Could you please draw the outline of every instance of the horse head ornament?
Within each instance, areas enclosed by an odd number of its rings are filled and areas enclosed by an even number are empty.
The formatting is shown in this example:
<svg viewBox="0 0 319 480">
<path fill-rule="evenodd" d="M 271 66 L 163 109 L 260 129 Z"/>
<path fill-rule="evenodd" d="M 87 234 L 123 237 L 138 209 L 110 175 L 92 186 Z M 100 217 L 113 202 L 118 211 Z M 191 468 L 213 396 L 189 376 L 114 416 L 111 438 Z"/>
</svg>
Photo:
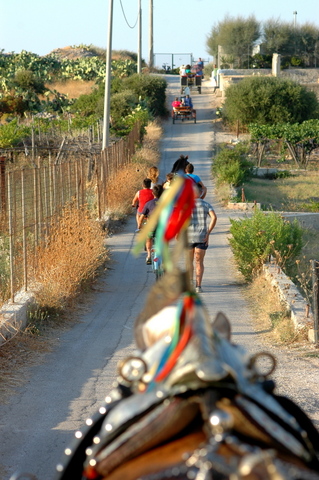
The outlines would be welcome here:
<svg viewBox="0 0 319 480">
<path fill-rule="evenodd" d="M 143 322 L 137 319 L 135 331 L 137 348 L 133 355 L 122 361 L 119 366 L 118 385 L 110 395 L 106 413 L 88 442 L 82 458 L 82 479 L 128 479 L 161 480 L 165 478 L 190 479 L 261 479 L 319 478 L 319 463 L 318 458 L 319 438 L 318 433 L 304 413 L 290 401 L 274 394 L 275 383 L 267 378 L 275 368 L 275 358 L 263 351 L 251 356 L 240 346 L 231 343 L 231 330 L 229 320 L 220 312 L 212 323 L 207 311 L 198 296 L 192 292 L 184 292 L 178 301 L 161 309 Z M 69 465 L 64 468 L 60 465 L 60 479 L 66 480 L 65 471 L 70 472 Z"/>
</svg>

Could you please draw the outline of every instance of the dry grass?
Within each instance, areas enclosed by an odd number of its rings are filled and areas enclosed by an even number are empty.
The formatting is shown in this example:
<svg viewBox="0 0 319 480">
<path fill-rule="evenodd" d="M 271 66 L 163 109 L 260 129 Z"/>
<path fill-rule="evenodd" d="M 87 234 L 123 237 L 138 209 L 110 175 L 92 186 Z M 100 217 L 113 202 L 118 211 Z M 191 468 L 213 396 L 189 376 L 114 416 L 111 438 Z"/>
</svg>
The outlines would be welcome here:
<svg viewBox="0 0 319 480">
<path fill-rule="evenodd" d="M 296 332 L 292 321 L 287 313 L 285 306 L 281 303 L 279 297 L 274 291 L 272 287 L 263 275 L 256 278 L 251 284 L 247 285 L 244 291 L 246 297 L 253 317 L 256 329 L 263 333 L 263 339 L 272 344 L 281 344 L 288 345 L 297 341 L 304 341 L 306 338 L 306 332 Z"/>
<path fill-rule="evenodd" d="M 62 94 L 67 94 L 69 98 L 78 98 L 80 95 L 89 94 L 93 91 L 92 90 L 96 85 L 94 81 L 69 80 L 57 82 L 46 85 L 48 89 L 57 91 Z"/>
<path fill-rule="evenodd" d="M 218 200 L 223 206 L 227 206 L 231 198 L 231 189 L 229 185 L 225 183 L 218 185 L 218 187 L 215 191 L 215 194 Z"/>
<path fill-rule="evenodd" d="M 105 234 L 102 230 L 100 224 L 91 218 L 87 210 L 79 210 L 66 206 L 61 217 L 51 229 L 47 243 L 41 247 L 37 253 L 37 261 L 34 273 L 34 281 L 37 286 L 36 299 L 39 306 L 51 309 L 63 309 L 76 296 L 84 282 L 94 276 L 100 266 L 104 264 L 108 257 L 105 245 Z M 147 128 L 142 148 L 138 150 L 132 163 L 122 168 L 106 187 L 110 214 L 114 218 L 122 217 L 132 212 L 131 202 L 136 191 L 141 188 L 142 180 L 146 177 L 149 166 L 158 164 L 159 158 L 158 142 L 162 134 L 162 129 L 159 123 L 153 121 Z"/>
<path fill-rule="evenodd" d="M 92 219 L 87 211 L 66 206 L 62 215 L 51 229 L 47 244 L 40 247 L 37 253 L 37 267 L 34 273 L 34 279 L 36 286 L 36 302 L 41 307 L 60 309 L 64 308 L 77 294 L 83 282 L 93 277 L 97 269 L 107 260 L 107 251 L 105 245 L 105 235 L 99 223 Z"/>
<path fill-rule="evenodd" d="M 162 134 L 162 126 L 157 122 L 152 122 L 147 126 L 142 148 L 137 151 L 132 163 L 122 167 L 120 171 L 116 173 L 116 176 L 110 180 L 106 186 L 107 196 L 107 202 L 109 209 L 109 214 L 114 218 L 124 217 L 132 212 L 132 200 L 137 190 L 141 189 L 143 179 L 147 177 L 149 168 L 154 165 L 158 164 L 160 157 L 160 153 L 158 147 L 159 140 Z"/>
<path fill-rule="evenodd" d="M 319 188 L 318 175 L 310 172 L 306 174 L 296 174 L 293 176 L 281 179 L 273 180 L 259 179 L 255 178 L 248 182 L 244 187 L 246 199 L 251 202 L 255 200 L 265 206 L 281 211 L 308 211 L 311 201 L 319 202 Z"/>
</svg>

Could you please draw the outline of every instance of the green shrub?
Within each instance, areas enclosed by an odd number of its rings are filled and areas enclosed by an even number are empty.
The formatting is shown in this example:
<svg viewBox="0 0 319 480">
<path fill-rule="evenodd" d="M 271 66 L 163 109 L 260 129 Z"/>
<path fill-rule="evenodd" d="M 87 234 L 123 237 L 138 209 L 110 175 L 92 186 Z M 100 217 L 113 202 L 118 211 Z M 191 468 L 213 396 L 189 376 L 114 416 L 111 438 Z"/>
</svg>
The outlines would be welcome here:
<svg viewBox="0 0 319 480">
<path fill-rule="evenodd" d="M 231 236 L 229 240 L 239 271 L 242 273 L 247 281 L 250 281 L 260 270 L 271 254 L 275 259 L 276 263 L 281 267 L 289 268 L 302 249 L 302 229 L 296 220 L 291 223 L 285 220 L 279 215 L 273 212 L 267 214 L 257 209 L 252 217 L 236 220 L 230 219 L 231 225 L 230 230 Z"/>
<path fill-rule="evenodd" d="M 15 119 L 8 124 L 0 125 L 0 148 L 7 148 L 15 146 L 25 138 L 31 134 L 31 130 L 29 127 L 23 126 L 18 125 L 17 120 Z"/>
<path fill-rule="evenodd" d="M 131 113 L 138 104 L 138 98 L 132 90 L 125 90 L 111 96 L 111 100 L 110 107 L 112 119 L 112 123 L 114 122 L 116 123 Z"/>
<path fill-rule="evenodd" d="M 13 82 L 15 88 L 20 89 L 24 91 L 32 91 L 38 94 L 43 94 L 46 89 L 44 82 L 44 80 L 37 76 L 30 70 L 18 70 L 15 75 Z"/>
<path fill-rule="evenodd" d="M 4 114 L 13 114 L 18 115 L 22 117 L 24 113 L 27 109 L 27 104 L 23 99 L 21 96 L 7 95 L 0 99 L 0 117 Z"/>
<path fill-rule="evenodd" d="M 218 175 L 218 183 L 227 183 L 236 187 L 240 185 L 244 182 L 245 178 L 245 171 L 241 168 L 241 164 L 239 160 L 235 160 L 228 164 L 223 164 L 219 166 Z"/>
<path fill-rule="evenodd" d="M 167 114 L 166 105 L 166 82 L 163 78 L 147 75 L 139 75 L 135 74 L 126 78 L 113 78 L 111 85 L 111 115 L 114 128 L 121 129 L 126 115 L 131 115 L 138 105 L 140 105 L 148 110 L 151 116 L 161 116 Z M 71 111 L 85 115 L 96 115 L 97 119 L 103 117 L 104 107 L 104 84 L 100 84 L 91 94 L 80 96 L 71 107 Z"/>
<path fill-rule="evenodd" d="M 98 86 L 100 87 L 93 89 L 92 93 L 79 96 L 78 98 L 71 107 L 70 110 L 73 113 L 78 113 L 84 116 L 95 115 L 100 119 L 103 115 L 104 94 L 105 88 L 102 84 Z"/>
<path fill-rule="evenodd" d="M 253 164 L 247 159 L 248 149 L 249 148 L 247 144 L 242 143 L 232 147 L 223 145 L 213 160 L 212 171 L 217 178 L 217 182 L 220 184 L 225 183 L 236 186 L 240 185 L 246 180 L 252 176 Z"/>
<path fill-rule="evenodd" d="M 284 123 L 299 123 L 312 118 L 318 118 L 319 106 L 315 93 L 310 91 L 303 86 L 293 81 L 280 79 L 273 77 L 259 77 L 255 76 L 242 79 L 238 84 L 232 85 L 227 89 L 227 96 L 224 105 L 224 110 L 223 115 L 227 122 L 234 125 L 238 120 L 242 126 L 246 126 L 251 123 L 263 124 Z"/>
<path fill-rule="evenodd" d="M 165 79 L 157 76 L 136 74 L 123 79 L 123 89 L 130 89 L 145 103 L 148 109 L 153 116 L 163 116 L 167 114 L 166 103 L 166 93 L 167 83 Z"/>
</svg>

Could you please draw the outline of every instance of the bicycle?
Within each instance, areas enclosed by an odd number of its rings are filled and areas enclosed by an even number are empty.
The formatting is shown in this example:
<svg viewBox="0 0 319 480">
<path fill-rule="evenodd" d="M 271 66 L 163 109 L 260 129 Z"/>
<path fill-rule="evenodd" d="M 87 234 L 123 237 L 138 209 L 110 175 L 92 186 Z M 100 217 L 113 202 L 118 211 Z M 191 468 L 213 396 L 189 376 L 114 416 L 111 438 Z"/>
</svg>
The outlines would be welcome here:
<svg viewBox="0 0 319 480">
<path fill-rule="evenodd" d="M 156 250 L 155 239 L 154 237 L 154 240 L 153 245 L 151 249 L 151 253 L 152 271 L 154 272 L 156 280 L 158 280 L 164 273 L 163 265 L 161 256 L 160 256 Z"/>
</svg>

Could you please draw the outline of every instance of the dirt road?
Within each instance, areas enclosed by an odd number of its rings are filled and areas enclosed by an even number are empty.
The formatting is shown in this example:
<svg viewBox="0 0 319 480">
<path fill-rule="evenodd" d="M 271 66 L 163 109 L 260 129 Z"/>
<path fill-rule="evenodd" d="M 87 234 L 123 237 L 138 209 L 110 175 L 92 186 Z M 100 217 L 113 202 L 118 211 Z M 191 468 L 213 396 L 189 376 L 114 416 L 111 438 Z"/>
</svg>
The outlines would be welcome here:
<svg viewBox="0 0 319 480">
<path fill-rule="evenodd" d="M 68 332 L 61 332 L 60 340 L 52 353 L 47 354 L 45 363 L 30 368 L 28 379 L 5 404 L 0 404 L 0 432 L 2 447 L 0 453 L 0 479 L 7 480 L 17 470 L 27 471 L 37 476 L 38 480 L 50 480 L 54 478 L 56 465 L 74 433 L 99 406 L 112 385 L 118 361 L 133 352 L 132 327 L 135 319 L 141 309 L 149 286 L 155 279 L 146 263 L 144 254 L 136 259 L 131 253 L 134 242 L 135 220 L 132 216 L 122 232 L 110 238 L 108 244 L 112 251 L 112 267 L 99 281 L 99 289 L 92 296 L 86 313 L 79 313 L 79 321 Z M 237 275 L 227 241 L 229 229 L 229 212 L 216 205 L 218 220 L 205 261 L 206 268 L 203 284 L 203 299 L 212 317 L 221 309 L 232 321 L 234 341 L 243 344 L 252 352 L 263 350 L 262 333 L 254 330 L 248 307 L 242 293 L 241 279 Z M 194 106 L 197 110 L 197 123 L 167 121 L 161 147 L 162 153 L 161 172 L 163 176 L 170 171 L 173 163 L 181 153 L 189 155 L 197 173 L 208 188 L 207 200 L 215 204 L 210 173 L 212 143 L 219 139 L 212 123 L 214 97 L 204 83 L 201 95 L 192 93 Z M 290 352 L 273 348 L 279 362 L 277 377 L 280 384 L 280 391 L 291 396 L 301 404 L 315 420 L 319 421 L 319 380 L 318 359 L 300 359 Z M 178 78 L 170 77 L 169 92 L 170 99 L 179 93 Z"/>
</svg>

